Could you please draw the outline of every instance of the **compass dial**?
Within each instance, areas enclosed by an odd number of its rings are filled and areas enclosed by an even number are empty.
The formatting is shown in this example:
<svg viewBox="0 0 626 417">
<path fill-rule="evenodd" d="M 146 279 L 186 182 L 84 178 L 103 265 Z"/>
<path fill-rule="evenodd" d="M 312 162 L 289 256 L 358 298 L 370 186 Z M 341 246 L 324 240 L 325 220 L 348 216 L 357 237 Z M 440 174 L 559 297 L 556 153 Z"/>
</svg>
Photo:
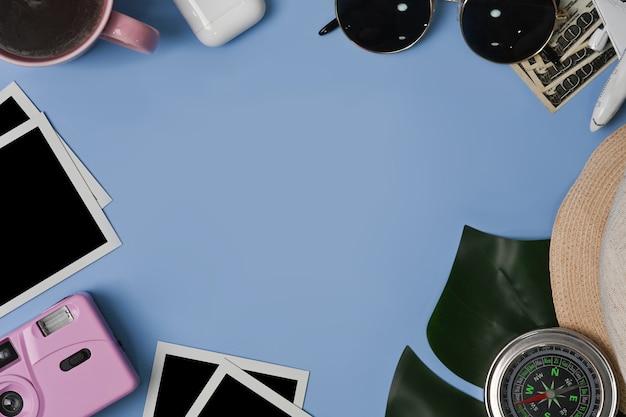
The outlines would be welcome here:
<svg viewBox="0 0 626 417">
<path fill-rule="evenodd" d="M 491 366 L 485 386 L 485 404 L 490 417 L 613 417 L 617 411 L 617 388 L 614 374 L 608 362 L 600 350 L 582 335 L 562 328 L 554 328 L 533 331 L 519 337 L 508 344 L 498 355 Z"/>
</svg>

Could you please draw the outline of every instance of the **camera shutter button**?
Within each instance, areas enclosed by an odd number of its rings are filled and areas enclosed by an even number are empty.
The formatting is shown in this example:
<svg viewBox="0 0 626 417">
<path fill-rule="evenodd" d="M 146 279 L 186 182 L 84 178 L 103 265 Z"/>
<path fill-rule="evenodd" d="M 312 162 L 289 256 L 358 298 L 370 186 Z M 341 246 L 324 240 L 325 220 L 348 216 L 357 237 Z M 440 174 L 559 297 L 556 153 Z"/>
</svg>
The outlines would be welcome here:
<svg viewBox="0 0 626 417">
<path fill-rule="evenodd" d="M 91 357 L 91 352 L 87 348 L 82 349 L 69 357 L 63 360 L 60 364 L 60 368 L 64 371 L 68 371 L 81 364 L 87 360 Z"/>
</svg>

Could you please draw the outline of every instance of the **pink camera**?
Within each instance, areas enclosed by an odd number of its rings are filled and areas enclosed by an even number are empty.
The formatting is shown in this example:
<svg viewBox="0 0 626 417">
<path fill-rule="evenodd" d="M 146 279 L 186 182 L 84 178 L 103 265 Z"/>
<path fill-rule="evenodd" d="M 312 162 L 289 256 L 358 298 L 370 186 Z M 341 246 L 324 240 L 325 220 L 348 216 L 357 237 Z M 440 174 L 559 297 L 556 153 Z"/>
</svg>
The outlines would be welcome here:
<svg viewBox="0 0 626 417">
<path fill-rule="evenodd" d="M 133 391 L 138 386 L 139 378 L 89 293 L 80 293 L 64 299 L 34 319 L 0 339 L 0 416 L 15 417 L 81 417 L 90 416 Z"/>
</svg>

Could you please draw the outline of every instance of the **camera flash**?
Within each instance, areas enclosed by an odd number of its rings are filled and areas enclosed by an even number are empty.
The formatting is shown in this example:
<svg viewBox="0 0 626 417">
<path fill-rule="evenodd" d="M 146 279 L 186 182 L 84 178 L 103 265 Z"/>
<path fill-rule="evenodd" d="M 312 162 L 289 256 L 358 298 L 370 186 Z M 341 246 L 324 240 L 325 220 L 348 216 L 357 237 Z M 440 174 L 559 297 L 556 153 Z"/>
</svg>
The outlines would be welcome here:
<svg viewBox="0 0 626 417">
<path fill-rule="evenodd" d="M 71 313 L 67 307 L 63 306 L 36 322 L 45 338 L 46 337 L 70 323 L 74 319 Z"/>
</svg>

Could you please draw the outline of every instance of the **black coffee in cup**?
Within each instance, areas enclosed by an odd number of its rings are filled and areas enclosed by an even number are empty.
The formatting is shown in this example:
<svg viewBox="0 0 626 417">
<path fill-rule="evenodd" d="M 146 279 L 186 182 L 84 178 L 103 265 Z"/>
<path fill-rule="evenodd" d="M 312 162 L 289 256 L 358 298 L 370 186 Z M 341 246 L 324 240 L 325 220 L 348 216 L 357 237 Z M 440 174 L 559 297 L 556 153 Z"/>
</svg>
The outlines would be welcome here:
<svg viewBox="0 0 626 417">
<path fill-rule="evenodd" d="M 20 57 L 39 59 L 61 56 L 75 49 L 94 33 L 95 28 L 101 20 L 101 16 L 105 11 L 106 0 L 0 0 L 0 49 Z"/>
</svg>

